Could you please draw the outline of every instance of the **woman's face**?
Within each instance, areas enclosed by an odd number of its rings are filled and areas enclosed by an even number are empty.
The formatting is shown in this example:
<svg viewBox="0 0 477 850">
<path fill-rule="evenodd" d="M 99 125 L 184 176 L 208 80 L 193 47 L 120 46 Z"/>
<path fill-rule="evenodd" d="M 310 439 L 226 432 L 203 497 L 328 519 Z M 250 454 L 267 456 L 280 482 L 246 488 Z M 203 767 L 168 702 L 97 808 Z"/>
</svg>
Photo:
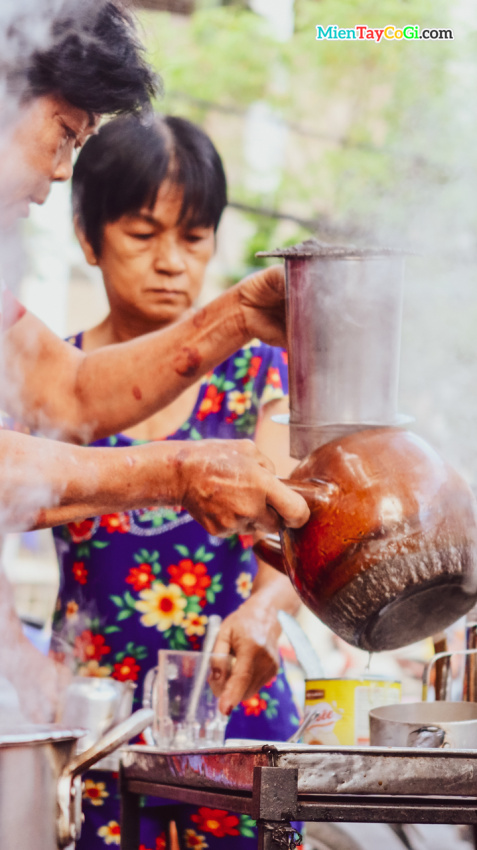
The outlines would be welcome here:
<svg viewBox="0 0 477 850">
<path fill-rule="evenodd" d="M 119 310 L 138 320 L 145 320 L 152 323 L 168 324 L 177 320 L 185 310 L 194 305 L 201 291 L 206 267 L 214 252 L 215 238 L 213 227 L 191 227 L 186 224 L 178 224 L 182 201 L 182 190 L 167 181 L 161 186 L 153 210 L 145 208 L 133 215 L 125 215 L 115 222 L 107 224 L 104 229 L 101 257 L 96 259 L 102 271 L 112 312 Z"/>
</svg>

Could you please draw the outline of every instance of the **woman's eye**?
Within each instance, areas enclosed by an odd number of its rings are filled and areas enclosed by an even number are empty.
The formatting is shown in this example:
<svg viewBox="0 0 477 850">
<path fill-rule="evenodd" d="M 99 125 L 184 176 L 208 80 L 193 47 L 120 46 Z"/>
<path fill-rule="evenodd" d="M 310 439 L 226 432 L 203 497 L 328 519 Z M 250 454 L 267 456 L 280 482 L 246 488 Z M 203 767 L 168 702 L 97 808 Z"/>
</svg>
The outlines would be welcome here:
<svg viewBox="0 0 477 850">
<path fill-rule="evenodd" d="M 134 233 L 130 234 L 133 238 L 143 241 L 145 241 L 150 239 L 154 236 L 154 232 L 142 233 L 136 232 L 138 233 Z"/>
<path fill-rule="evenodd" d="M 77 138 L 77 134 L 69 127 L 65 124 L 63 124 L 63 128 L 65 140 L 68 142 L 74 142 L 76 143 Z"/>
<path fill-rule="evenodd" d="M 201 234 L 193 233 L 189 233 L 185 235 L 185 237 L 186 241 L 192 244 L 199 242 L 203 239 L 206 238 Z"/>
</svg>

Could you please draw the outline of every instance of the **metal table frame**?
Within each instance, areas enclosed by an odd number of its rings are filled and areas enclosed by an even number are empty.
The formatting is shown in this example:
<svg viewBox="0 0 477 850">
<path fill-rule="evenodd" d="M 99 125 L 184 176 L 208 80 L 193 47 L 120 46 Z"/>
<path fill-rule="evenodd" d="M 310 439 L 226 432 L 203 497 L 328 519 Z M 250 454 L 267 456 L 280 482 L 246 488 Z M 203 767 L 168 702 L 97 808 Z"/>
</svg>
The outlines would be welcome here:
<svg viewBox="0 0 477 850">
<path fill-rule="evenodd" d="M 347 747 L 333 748 L 275 744 L 168 754 L 152 747 L 132 746 L 122 750 L 120 773 L 121 807 L 121 850 L 139 850 L 140 795 L 155 796 L 195 805 L 224 809 L 255 818 L 258 829 L 258 850 L 283 850 L 294 845 L 290 821 L 477 824 L 477 751 L 452 750 L 390 749 Z"/>
</svg>

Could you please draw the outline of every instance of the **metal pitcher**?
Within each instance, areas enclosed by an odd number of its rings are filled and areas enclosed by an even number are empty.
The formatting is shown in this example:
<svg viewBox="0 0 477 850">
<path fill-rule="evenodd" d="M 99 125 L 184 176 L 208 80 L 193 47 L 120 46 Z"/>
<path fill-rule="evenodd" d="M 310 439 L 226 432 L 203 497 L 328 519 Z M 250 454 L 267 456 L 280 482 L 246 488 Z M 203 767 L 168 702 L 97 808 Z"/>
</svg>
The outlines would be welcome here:
<svg viewBox="0 0 477 850">
<path fill-rule="evenodd" d="M 82 728 L 86 730 L 86 734 L 78 740 L 77 752 L 82 752 L 95 744 L 105 733 L 130 716 L 132 710 L 135 685 L 132 681 L 119 681 L 112 678 L 98 678 L 77 676 L 73 678 L 66 691 L 58 719 L 61 724 L 73 728 Z M 97 765 L 99 769 L 117 769 L 117 756 L 113 755 L 110 759 Z"/>
</svg>

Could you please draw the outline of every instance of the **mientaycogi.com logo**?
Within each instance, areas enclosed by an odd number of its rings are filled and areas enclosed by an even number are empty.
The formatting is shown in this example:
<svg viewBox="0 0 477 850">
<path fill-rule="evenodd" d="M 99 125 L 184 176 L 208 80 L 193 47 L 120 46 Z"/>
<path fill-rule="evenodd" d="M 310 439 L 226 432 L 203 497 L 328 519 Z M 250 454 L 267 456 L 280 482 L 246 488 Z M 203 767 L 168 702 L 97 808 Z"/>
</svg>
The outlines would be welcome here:
<svg viewBox="0 0 477 850">
<path fill-rule="evenodd" d="M 452 29 L 434 28 L 422 28 L 418 25 L 411 25 L 400 27 L 391 25 L 381 28 L 371 28 L 366 25 L 357 25 L 351 28 L 343 28 L 336 25 L 330 25 L 326 26 L 316 25 L 316 40 L 331 40 L 335 41 L 356 40 L 366 40 L 380 43 L 382 39 L 389 40 L 450 40 L 454 38 Z"/>
</svg>

